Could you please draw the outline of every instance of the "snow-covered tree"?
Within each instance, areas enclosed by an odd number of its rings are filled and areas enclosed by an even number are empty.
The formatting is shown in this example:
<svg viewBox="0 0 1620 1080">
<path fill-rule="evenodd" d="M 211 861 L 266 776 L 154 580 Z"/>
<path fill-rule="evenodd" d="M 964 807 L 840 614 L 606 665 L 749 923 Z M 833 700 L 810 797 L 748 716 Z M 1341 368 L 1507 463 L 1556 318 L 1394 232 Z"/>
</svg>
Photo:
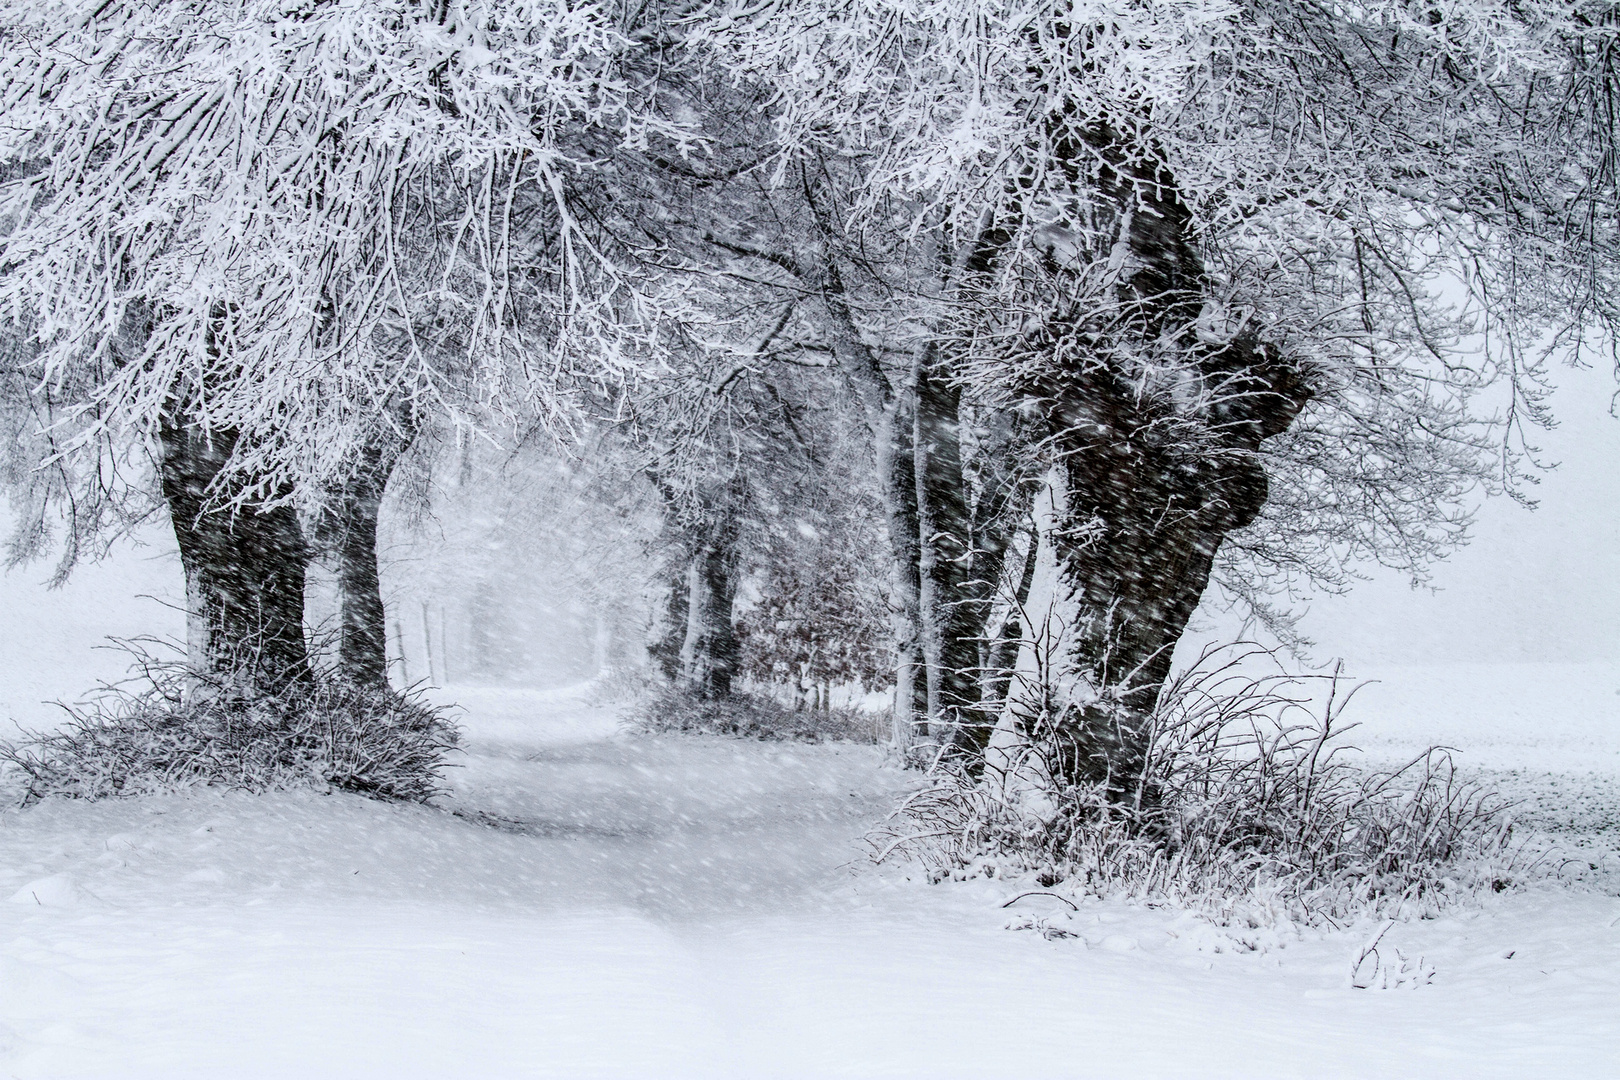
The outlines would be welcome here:
<svg viewBox="0 0 1620 1080">
<path fill-rule="evenodd" d="M 200 660 L 217 669 L 257 666 L 250 642 L 285 642 L 266 679 L 302 669 L 296 598 L 306 553 L 293 506 L 327 502 L 371 520 L 390 460 L 424 420 L 489 402 L 546 408 L 569 368 L 610 369 L 625 355 L 609 326 L 626 326 L 623 281 L 573 203 L 582 176 L 617 147 L 682 136 L 645 107 L 651 81 L 630 62 L 639 53 L 620 11 L 599 3 L 345 1 L 312 3 L 174 0 L 18 2 L 0 6 L 0 177 L 0 317 L 32 336 L 29 377 L 52 401 L 73 452 L 145 438 L 154 443 L 192 594 Z M 359 668 L 375 678 L 378 640 L 355 641 Z"/>
<path fill-rule="evenodd" d="M 700 353 L 684 372 L 648 386 L 622 404 L 621 422 L 638 444 L 637 455 L 661 496 L 664 524 L 661 548 L 664 604 L 650 649 L 657 664 L 676 684 L 705 699 L 730 696 L 738 674 L 761 675 L 760 664 L 748 661 L 738 636 L 737 603 L 749 581 L 767 591 L 763 603 L 776 601 L 770 590 L 787 582 L 778 560 L 794 551 L 783 535 L 784 523 L 811 511 L 806 503 L 841 476 L 840 463 L 828 459 L 840 445 L 822 364 L 799 370 L 789 359 L 755 356 L 753 365 L 727 367 Z M 836 637 L 834 626 L 821 631 Z"/>
<path fill-rule="evenodd" d="M 909 351 L 918 401 L 946 386 L 935 430 L 961 438 L 954 393 L 1031 419 L 1030 437 L 1063 500 L 1057 527 L 1047 536 L 1061 572 L 1067 641 L 1057 709 L 1024 732 L 1043 748 L 1057 780 L 1122 787 L 1181 633 L 1213 576 L 1246 598 L 1299 574 L 1331 582 L 1349 559 L 1374 557 L 1414 572 L 1460 536 L 1466 494 L 1514 462 L 1472 404 L 1483 386 L 1504 385 L 1518 414 L 1535 409 L 1536 346 L 1586 336 L 1612 342 L 1615 214 L 1597 122 L 1610 83 L 1594 72 L 1613 39 L 1601 6 L 1391 3 L 1368 6 L 1169 0 L 1132 4 L 781 0 L 733 7 L 711 37 L 724 62 L 756 86 L 775 124 L 776 155 L 762 165 L 799 207 L 798 231 L 749 245 L 817 307 L 826 340 L 878 416 L 892 417 L 900 394 L 879 350 Z M 920 515 L 955 516 L 956 467 L 946 446 L 941 477 L 922 474 Z M 969 530 L 932 525 L 915 534 L 960 568 L 973 558 Z M 1561 146 L 1537 122 L 1554 118 L 1584 133 Z M 980 716 L 957 737 L 970 753 L 987 734 Z"/>
<path fill-rule="evenodd" d="M 886 588 L 888 576 L 881 512 L 871 486 L 869 465 L 835 461 L 823 463 L 818 484 L 773 507 L 773 526 L 749 583 L 752 601 L 739 612 L 740 673 L 759 687 L 790 690 L 797 706 L 828 708 L 835 686 L 870 691 L 889 690 L 895 676 Z"/>
</svg>

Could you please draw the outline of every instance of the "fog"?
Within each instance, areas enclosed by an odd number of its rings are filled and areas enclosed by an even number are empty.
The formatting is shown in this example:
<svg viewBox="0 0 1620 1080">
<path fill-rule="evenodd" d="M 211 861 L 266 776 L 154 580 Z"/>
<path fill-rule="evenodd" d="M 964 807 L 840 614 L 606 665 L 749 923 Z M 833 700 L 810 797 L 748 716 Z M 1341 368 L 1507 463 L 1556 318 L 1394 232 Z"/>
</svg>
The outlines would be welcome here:
<svg viewBox="0 0 1620 1080">
<path fill-rule="evenodd" d="M 1620 423 L 1609 413 L 1615 383 L 1611 371 L 1564 368 L 1552 372 L 1557 389 L 1550 402 L 1559 427 L 1532 436 L 1542 450 L 1537 460 L 1557 466 L 1539 474 L 1540 483 L 1524 490 L 1537 504 L 1533 510 L 1501 496 L 1482 502 L 1469 544 L 1434 567 L 1429 586 L 1414 588 L 1401 575 L 1376 567 L 1360 567 L 1367 577 L 1344 596 L 1316 597 L 1299 623 L 1303 633 L 1317 643 L 1317 658 L 1342 657 L 1353 664 L 1434 663 L 1464 661 L 1587 661 L 1620 659 Z"/>
</svg>

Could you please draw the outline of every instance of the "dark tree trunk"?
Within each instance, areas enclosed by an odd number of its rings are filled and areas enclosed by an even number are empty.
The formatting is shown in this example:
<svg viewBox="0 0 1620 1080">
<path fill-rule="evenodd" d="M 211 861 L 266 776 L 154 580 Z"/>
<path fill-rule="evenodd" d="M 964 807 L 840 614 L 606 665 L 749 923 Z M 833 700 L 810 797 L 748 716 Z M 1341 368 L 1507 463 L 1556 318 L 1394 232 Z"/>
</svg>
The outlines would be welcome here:
<svg viewBox="0 0 1620 1080">
<path fill-rule="evenodd" d="M 1252 521 L 1265 498 L 1265 475 L 1256 462 L 1188 460 L 1172 448 L 1110 438 L 1076 439 L 1066 449 L 1067 503 L 1054 541 L 1061 582 L 1079 605 L 1069 655 L 1071 673 L 1083 674 L 1097 697 L 1071 703 L 1057 733 L 1055 771 L 1072 783 L 1101 783 L 1117 798 L 1128 794 L 1140 771 L 1147 744 L 1146 722 L 1170 669 L 1174 648 L 1206 588 L 1217 550 L 1227 533 Z"/>
<path fill-rule="evenodd" d="M 741 509 L 747 493 L 745 481 L 738 476 L 717 492 L 697 495 L 694 521 L 692 497 L 652 476 L 663 498 L 667 547 L 681 554 L 678 561 L 672 556 L 662 635 L 648 646 L 649 655 L 671 683 L 708 701 L 730 697 L 741 657 L 733 616 L 741 527 Z"/>
<path fill-rule="evenodd" d="M 1037 391 L 1049 404 L 1050 433 L 1066 480 L 1066 500 L 1053 540 L 1062 584 L 1078 605 L 1067 658 L 1070 673 L 1089 682 L 1090 698 L 1071 700 L 1045 739 L 1051 768 L 1059 782 L 1100 785 L 1116 800 L 1143 796 L 1139 783 L 1148 738 L 1147 721 L 1170 669 L 1173 651 L 1206 587 L 1219 546 L 1230 532 L 1254 521 L 1267 497 L 1267 479 L 1257 454 L 1263 439 L 1285 432 L 1311 396 L 1304 373 L 1250 334 L 1220 346 L 1201 343 L 1192 330 L 1204 300 L 1205 277 L 1189 235 L 1190 216 L 1166 167 L 1143 155 L 1128 155 L 1118 134 L 1100 128 L 1088 137 L 1102 160 L 1117 163 L 1103 169 L 1097 187 L 1116 206 L 1117 242 L 1130 252 L 1118 277 L 1103 334 L 1079 316 L 1068 340 L 1118 342 L 1122 349 L 1081 352 Z M 1123 358 L 1169 348 L 1201 379 L 1201 404 L 1191 408 L 1168 393 L 1145 393 Z"/>
<path fill-rule="evenodd" d="M 173 415 L 160 422 L 160 481 L 178 543 L 187 585 L 188 662 L 201 682 L 244 695 L 276 693 L 291 683 L 312 679 L 303 628 L 304 587 L 308 553 L 295 509 L 286 504 L 269 508 L 252 504 L 233 511 L 213 508 L 220 493 L 213 486 L 236 444 L 235 432 L 206 432 Z"/>
<path fill-rule="evenodd" d="M 975 723 L 962 725 L 957 729 L 955 747 L 974 763 L 981 759 L 995 725 L 995 712 L 1004 697 L 1012 663 L 1016 661 L 1019 619 L 1017 610 L 1010 613 L 999 629 L 991 624 L 999 595 L 1020 609 L 1027 600 L 1032 561 L 1024 567 L 1025 573 L 1019 580 L 1004 581 L 1017 521 L 1027 515 L 1038 485 L 1029 479 L 1020 457 L 1028 450 L 1022 424 L 1013 416 L 1003 414 L 991 418 L 998 430 L 988 439 L 982 431 L 978 471 L 978 495 L 971 513 L 971 566 L 962 584 L 953 626 L 961 657 L 972 656 L 979 703 Z M 1003 639 L 1010 626 L 1014 637 L 1010 643 Z M 1029 546 L 1031 560 L 1036 546 Z"/>
<path fill-rule="evenodd" d="M 387 686 L 386 622 L 377 557 L 377 527 L 382 491 L 361 495 L 344 507 L 344 534 L 338 554 L 339 566 L 338 582 L 340 615 L 338 665 L 342 677 L 356 685 L 382 687 Z"/>
<path fill-rule="evenodd" d="M 690 587 L 687 572 L 687 565 L 683 564 L 681 572 L 670 575 L 662 634 L 648 645 L 648 653 L 656 667 L 671 684 L 675 683 L 681 675 L 681 655 L 689 619 Z"/>
<path fill-rule="evenodd" d="M 979 644 L 984 632 L 979 601 L 985 591 L 974 578 L 973 530 L 960 450 L 961 392 L 938 367 L 936 350 L 929 348 L 917 370 L 914 444 L 919 534 L 919 609 L 927 671 L 928 717 L 940 742 L 979 747 L 987 738 L 988 729 L 980 709 Z"/>
<path fill-rule="evenodd" d="M 681 650 L 682 680 L 686 688 L 704 700 L 720 700 L 730 696 L 740 654 L 733 618 L 737 565 L 738 523 L 734 508 L 729 503 L 716 508 L 690 563 L 687 634 Z"/>
<path fill-rule="evenodd" d="M 355 685 L 377 688 L 387 687 L 386 616 L 381 592 L 377 548 L 379 514 L 387 484 L 408 443 L 408 436 L 391 429 L 378 435 L 363 445 L 353 470 L 337 490 L 333 508 L 339 596 L 339 631 L 338 664 L 340 676 Z"/>
</svg>

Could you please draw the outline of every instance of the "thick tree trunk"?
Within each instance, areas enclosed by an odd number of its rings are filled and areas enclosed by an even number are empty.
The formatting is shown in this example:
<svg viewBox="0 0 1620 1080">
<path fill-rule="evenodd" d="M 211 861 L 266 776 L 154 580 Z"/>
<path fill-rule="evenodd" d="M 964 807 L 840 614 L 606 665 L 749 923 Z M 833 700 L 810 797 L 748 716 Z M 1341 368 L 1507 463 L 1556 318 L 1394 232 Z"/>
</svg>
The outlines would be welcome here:
<svg viewBox="0 0 1620 1080">
<path fill-rule="evenodd" d="M 1077 608 L 1067 658 L 1068 704 L 1044 740 L 1055 780 L 1101 787 L 1114 799 L 1153 797 L 1139 787 L 1151 713 L 1170 669 L 1173 651 L 1206 587 L 1219 546 L 1230 532 L 1255 520 L 1269 491 L 1258 454 L 1262 440 L 1285 431 L 1311 396 L 1305 374 L 1250 334 L 1216 346 L 1200 340 L 1193 327 L 1203 308 L 1206 279 L 1190 238 L 1190 219 L 1167 168 L 1149 155 L 1127 153 L 1118 133 L 1100 128 L 1087 137 L 1101 160 L 1116 163 L 1102 171 L 1098 190 L 1117 207 L 1113 291 L 1096 324 L 1057 329 L 1071 341 L 1118 342 L 1118 351 L 1092 345 L 1034 391 L 1049 404 L 1050 432 L 1067 484 L 1066 504 L 1053 539 L 1061 581 Z M 1130 357 L 1171 349 L 1200 385 L 1194 393 L 1146 392 Z"/>
<path fill-rule="evenodd" d="M 212 508 L 218 492 L 212 488 L 237 442 L 235 432 L 205 432 L 177 417 L 165 417 L 160 425 L 161 485 L 178 543 L 187 585 L 188 661 L 200 685 L 248 696 L 278 692 L 289 684 L 312 679 L 303 628 L 304 585 L 308 554 L 295 509 L 287 505 L 269 508 L 251 505 L 231 512 Z"/>
<path fill-rule="evenodd" d="M 1070 644 L 1068 676 L 1083 676 L 1085 690 L 1069 702 L 1053 744 L 1053 770 L 1068 783 L 1102 784 L 1114 798 L 1131 795 L 1147 748 L 1147 721 L 1170 670 L 1174 648 L 1205 590 L 1219 545 L 1230 531 L 1251 522 L 1264 503 L 1265 475 L 1255 461 L 1189 461 L 1172 449 L 1104 438 L 1066 447 L 1067 504 L 1054 543 L 1060 578 L 1077 611 Z"/>
<path fill-rule="evenodd" d="M 973 525 L 969 510 L 960 449 L 960 391 L 938 370 L 935 350 L 929 348 L 917 370 L 914 444 L 919 534 L 920 624 L 927 670 L 929 732 L 941 742 L 962 746 L 981 746 L 989 733 L 980 709 L 979 646 L 984 630 L 977 601 L 984 591 L 974 579 Z"/>
</svg>

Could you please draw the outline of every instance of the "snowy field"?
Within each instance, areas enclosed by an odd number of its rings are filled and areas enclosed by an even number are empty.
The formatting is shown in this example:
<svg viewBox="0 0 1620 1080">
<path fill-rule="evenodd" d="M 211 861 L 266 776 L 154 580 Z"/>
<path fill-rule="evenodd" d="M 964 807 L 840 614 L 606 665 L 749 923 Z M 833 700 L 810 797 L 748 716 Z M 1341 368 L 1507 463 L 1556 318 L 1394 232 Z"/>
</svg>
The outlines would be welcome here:
<svg viewBox="0 0 1620 1080">
<path fill-rule="evenodd" d="M 1217 931 L 1185 915 L 1092 901 L 1076 912 L 1038 896 L 1001 906 L 1029 884 L 986 880 L 929 887 L 912 871 L 869 866 L 858 839 L 907 780 L 866 747 L 620 736 L 612 710 L 590 706 L 581 690 L 456 689 L 444 693 L 464 706 L 469 749 L 455 775 L 454 813 L 302 793 L 258 798 L 214 793 L 87 804 L 58 802 L 0 815 L 0 1076 L 755 1077 L 896 1076 L 1614 1076 L 1620 1067 L 1620 902 L 1613 887 L 1545 884 L 1390 931 L 1387 942 L 1434 969 L 1429 985 L 1387 992 L 1348 989 L 1348 966 L 1371 927 L 1330 934 Z M 1524 771 L 1527 786 L 1551 793 L 1620 772 L 1615 716 L 1620 668 L 1396 671 L 1366 694 L 1364 744 L 1392 756 L 1433 737 L 1459 745 L 1485 769 Z M 1612 804 L 1573 823 L 1586 832 L 1617 829 Z M 1035 918 L 1066 932 L 1062 938 L 1006 929 Z M 1416 705 L 1427 719 L 1402 725 L 1396 717 Z"/>
</svg>

